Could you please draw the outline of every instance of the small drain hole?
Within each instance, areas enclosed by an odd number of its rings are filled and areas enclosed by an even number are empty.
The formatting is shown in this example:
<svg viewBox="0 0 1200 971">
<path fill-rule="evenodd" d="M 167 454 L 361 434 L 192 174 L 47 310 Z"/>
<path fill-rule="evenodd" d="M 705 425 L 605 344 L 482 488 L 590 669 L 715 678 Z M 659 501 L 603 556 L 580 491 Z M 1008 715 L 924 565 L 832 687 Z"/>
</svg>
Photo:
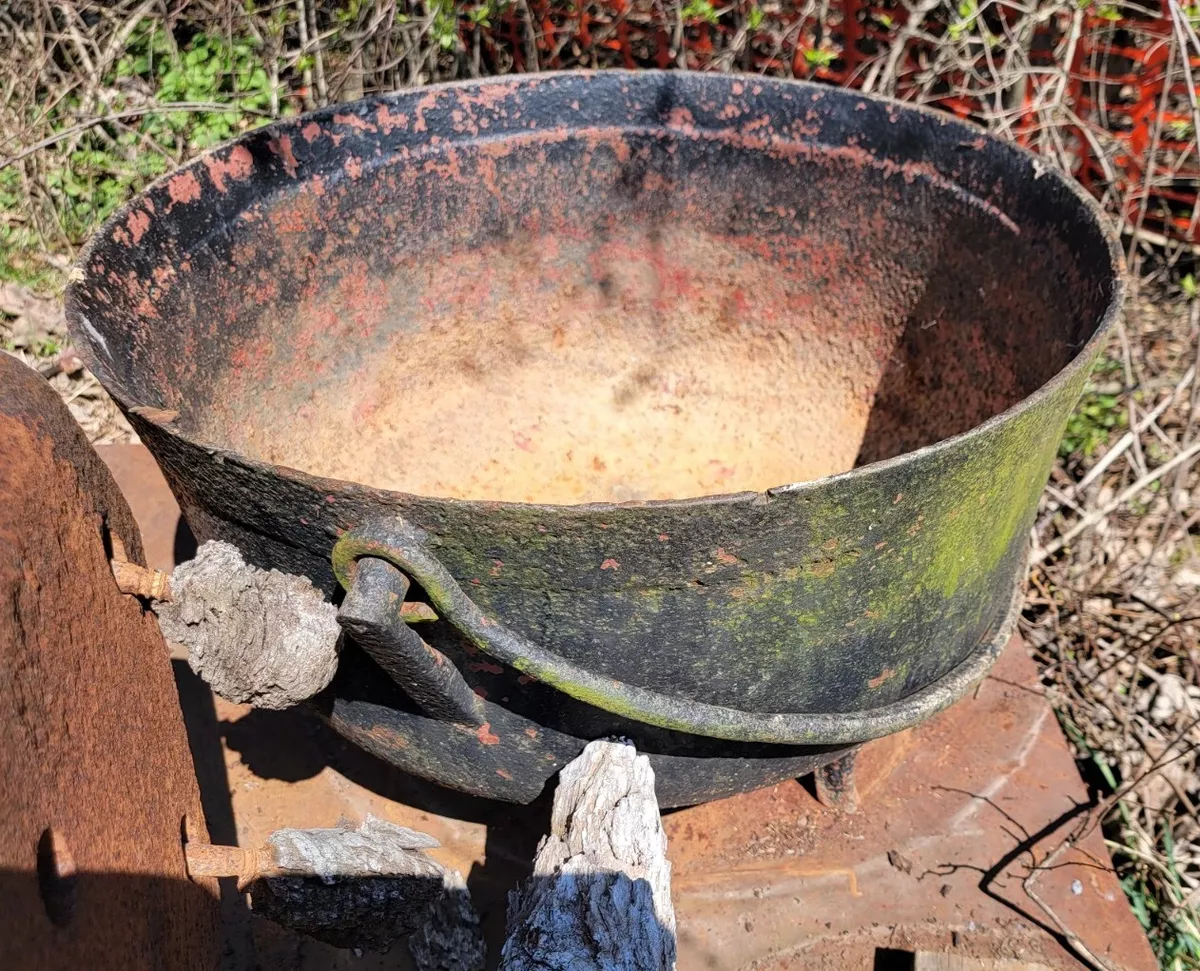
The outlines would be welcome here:
<svg viewBox="0 0 1200 971">
<path fill-rule="evenodd" d="M 56 927 L 66 927 L 75 916 L 77 890 L 77 878 L 75 862 L 63 836 L 49 826 L 42 833 L 37 846 L 37 876 L 39 891 L 47 916 Z"/>
</svg>

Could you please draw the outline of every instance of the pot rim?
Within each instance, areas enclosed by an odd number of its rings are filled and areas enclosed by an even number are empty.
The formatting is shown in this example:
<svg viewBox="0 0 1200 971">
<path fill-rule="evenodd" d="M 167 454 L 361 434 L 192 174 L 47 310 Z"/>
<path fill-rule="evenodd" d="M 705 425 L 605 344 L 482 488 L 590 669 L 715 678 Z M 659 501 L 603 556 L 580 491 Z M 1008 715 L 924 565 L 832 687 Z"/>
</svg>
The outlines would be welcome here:
<svg viewBox="0 0 1200 971">
<path fill-rule="evenodd" d="M 1078 202 L 1107 247 L 1112 275 L 1112 292 L 1092 334 L 1079 351 L 1049 380 L 1005 410 L 960 433 L 898 455 L 820 478 L 783 484 L 765 489 L 664 499 L 579 503 L 540 503 L 424 495 L 332 478 L 254 458 L 179 430 L 153 406 L 135 401 L 95 352 L 94 341 L 104 339 L 81 311 L 81 293 L 88 285 L 87 265 L 97 249 L 110 241 L 113 229 L 124 223 L 145 195 L 183 172 L 198 170 L 205 162 L 251 135 L 297 131 L 308 122 L 341 113 L 351 106 L 388 104 L 423 93 L 487 86 L 521 87 L 563 78 L 619 77 L 636 84 L 657 82 L 674 75 L 697 73 L 653 69 L 631 70 L 617 68 L 600 70 L 563 70 L 458 80 L 389 92 L 328 106 L 277 121 L 241 134 L 199 154 L 181 166 L 158 177 L 111 214 L 82 247 L 70 271 L 64 297 L 64 313 L 78 353 L 120 406 L 165 433 L 224 461 L 280 476 L 322 492 L 436 502 L 450 508 L 482 510 L 542 510 L 559 513 L 617 512 L 628 509 L 679 509 L 805 494 L 869 476 L 962 447 L 993 432 L 1050 397 L 1091 362 L 1121 312 L 1127 291 L 1128 275 L 1117 231 L 1097 200 L 1079 184 L 1023 146 L 994 136 L 978 124 L 920 104 L 815 82 L 731 72 L 702 74 L 705 83 L 732 83 L 749 80 L 767 86 L 798 87 L 841 98 L 866 100 L 921 114 L 943 125 L 957 125 L 969 136 L 985 138 L 1024 159 L 1041 177 L 1053 179 Z"/>
</svg>

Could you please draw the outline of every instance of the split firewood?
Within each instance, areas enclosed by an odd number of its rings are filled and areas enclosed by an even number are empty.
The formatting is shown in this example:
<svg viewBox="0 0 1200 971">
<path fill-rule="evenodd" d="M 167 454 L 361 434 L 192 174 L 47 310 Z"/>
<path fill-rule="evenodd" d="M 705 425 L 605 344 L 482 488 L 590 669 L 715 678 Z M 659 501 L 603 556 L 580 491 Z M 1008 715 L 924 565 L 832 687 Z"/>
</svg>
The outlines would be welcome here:
<svg viewBox="0 0 1200 971">
<path fill-rule="evenodd" d="M 654 776 L 647 756 L 638 755 L 632 745 L 598 740 L 561 771 L 554 801 L 551 832 L 539 846 L 532 876 L 521 890 L 510 895 L 507 939 L 501 956 L 500 971 L 543 971 L 548 968 L 569 968 L 573 971 L 674 971 L 676 956 L 675 921 L 670 895 L 670 865 L 666 856 L 666 840 L 654 791 Z"/>
<path fill-rule="evenodd" d="M 369 816 L 360 827 L 275 831 L 264 846 L 250 849 L 189 843 L 185 849 L 190 876 L 237 877 L 239 888 L 249 891 L 253 910 L 286 927 L 338 947 L 380 951 L 418 930 L 427 921 L 429 906 L 444 893 L 446 870 L 422 851 L 440 845 L 430 836 Z"/>
<path fill-rule="evenodd" d="M 408 940 L 408 948 L 415 971 L 484 971 L 487 952 L 479 916 L 464 880 L 458 871 L 447 871 L 444 878 L 444 892 L 429 905 L 424 923 Z"/>
</svg>

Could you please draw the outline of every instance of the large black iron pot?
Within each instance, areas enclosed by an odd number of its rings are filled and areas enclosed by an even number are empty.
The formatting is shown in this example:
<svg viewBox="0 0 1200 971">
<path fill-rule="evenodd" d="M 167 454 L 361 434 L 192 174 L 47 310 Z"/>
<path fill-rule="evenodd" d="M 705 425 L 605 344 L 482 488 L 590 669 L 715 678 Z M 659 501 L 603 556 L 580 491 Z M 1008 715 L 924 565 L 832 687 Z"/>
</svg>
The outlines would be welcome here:
<svg viewBox="0 0 1200 971">
<path fill-rule="evenodd" d="M 1034 157 L 949 117 L 828 87 L 717 75 L 606 72 L 519 77 L 397 93 L 259 128 L 162 179 L 108 222 L 83 257 L 66 305 L 81 350 L 162 466 L 197 536 L 233 541 L 254 562 L 309 576 L 332 596 L 354 582 L 360 646 L 345 649 L 338 678 L 320 702 L 337 730 L 411 772 L 500 800 L 527 801 L 590 737 L 624 734 L 653 756 L 663 805 L 699 801 L 806 772 L 867 739 L 898 730 L 947 705 L 981 677 L 1009 633 L 1027 533 L 1065 422 L 1122 296 L 1117 247 L 1092 201 Z M 431 603 L 440 620 L 409 628 L 380 604 L 409 597 Z"/>
</svg>

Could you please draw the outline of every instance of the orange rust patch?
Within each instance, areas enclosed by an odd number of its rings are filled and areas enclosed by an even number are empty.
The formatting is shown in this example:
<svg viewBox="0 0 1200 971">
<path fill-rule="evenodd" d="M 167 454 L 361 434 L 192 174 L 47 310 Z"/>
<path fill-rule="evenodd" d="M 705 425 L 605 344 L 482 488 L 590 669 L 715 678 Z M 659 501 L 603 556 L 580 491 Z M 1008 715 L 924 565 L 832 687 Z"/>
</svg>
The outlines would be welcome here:
<svg viewBox="0 0 1200 971">
<path fill-rule="evenodd" d="M 869 688 L 873 689 L 877 689 L 889 680 L 894 677 L 897 673 L 895 669 L 885 667 L 879 676 L 873 678 L 868 681 Z"/>
<path fill-rule="evenodd" d="M 385 725 L 378 724 L 360 733 L 388 747 L 406 749 L 409 745 L 408 739 Z"/>
<path fill-rule="evenodd" d="M 136 210 L 131 212 L 126 222 L 126 225 L 132 238 L 134 244 L 138 244 L 150 226 L 150 218 L 148 214 L 140 210 Z"/>
<path fill-rule="evenodd" d="M 724 548 L 718 548 L 714 554 L 714 559 L 723 564 L 732 565 L 741 562 L 738 557 L 728 553 Z"/>
<path fill-rule="evenodd" d="M 210 157 L 204 160 L 207 169 L 214 186 L 219 192 L 224 193 L 227 189 L 226 179 L 239 180 L 244 180 L 252 174 L 254 165 L 252 155 L 244 145 L 237 145 L 232 148 L 225 159 Z"/>
<path fill-rule="evenodd" d="M 179 203 L 188 203 L 198 200 L 201 194 L 201 187 L 194 173 L 190 171 L 184 171 L 173 177 L 167 184 L 168 193 L 173 205 Z"/>
<path fill-rule="evenodd" d="M 295 178 L 298 170 L 298 163 L 293 151 L 290 136 L 282 135 L 277 139 L 272 140 L 269 144 L 272 151 L 280 157 L 285 171 L 289 177 Z"/>
<path fill-rule="evenodd" d="M 404 113 L 400 113 L 392 114 L 388 105 L 384 104 L 379 107 L 376 112 L 376 117 L 382 130 L 386 134 L 390 134 L 394 129 L 406 126 L 409 120 L 408 115 Z"/>
<path fill-rule="evenodd" d="M 315 122 L 310 122 L 301 129 L 300 135 L 310 144 L 320 136 L 321 132 L 320 126 Z"/>
<path fill-rule="evenodd" d="M 812 575 L 817 578 L 822 579 L 832 575 L 835 570 L 835 562 L 831 559 L 821 559 L 810 564 L 809 570 Z"/>
<path fill-rule="evenodd" d="M 491 732 L 490 727 L 490 723 L 485 722 L 477 731 L 477 737 L 482 744 L 489 745 L 494 745 L 498 744 L 500 740 L 499 736 Z"/>
<path fill-rule="evenodd" d="M 334 123 L 344 125 L 362 131 L 366 131 L 375 134 L 378 130 L 376 126 L 353 114 L 339 114 L 333 116 Z"/>
</svg>

